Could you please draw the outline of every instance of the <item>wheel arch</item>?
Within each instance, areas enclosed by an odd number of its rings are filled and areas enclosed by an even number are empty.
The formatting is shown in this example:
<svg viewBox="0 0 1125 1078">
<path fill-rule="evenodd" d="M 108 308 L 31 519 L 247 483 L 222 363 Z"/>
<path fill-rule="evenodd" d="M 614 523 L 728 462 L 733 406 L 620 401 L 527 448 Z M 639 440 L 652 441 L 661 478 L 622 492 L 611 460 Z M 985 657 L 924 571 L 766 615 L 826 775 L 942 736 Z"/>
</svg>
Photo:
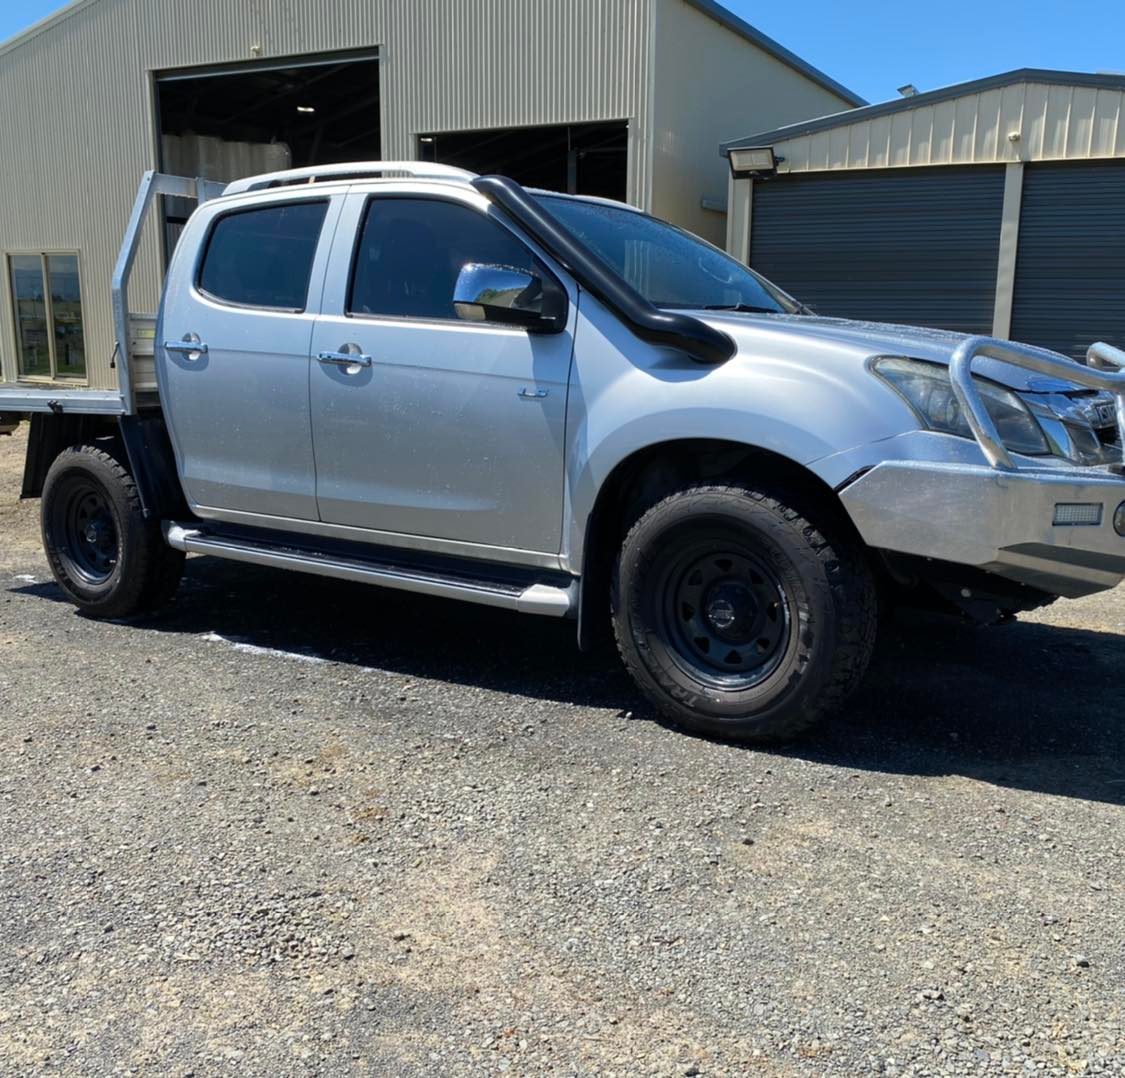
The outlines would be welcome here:
<svg viewBox="0 0 1125 1078">
<path fill-rule="evenodd" d="M 860 537 L 836 492 L 809 468 L 784 455 L 756 445 L 719 438 L 695 438 L 661 441 L 633 451 L 614 466 L 598 489 L 583 531 L 577 642 L 582 650 L 591 650 L 608 637 L 609 618 L 601 602 L 610 595 L 614 558 L 627 531 L 644 511 L 667 494 L 693 482 L 710 479 L 736 479 L 783 487 L 791 497 L 794 491 L 803 504 L 813 504 L 862 544 Z"/>
<path fill-rule="evenodd" d="M 159 519 L 190 517 L 178 477 L 175 461 L 163 416 L 159 413 L 113 417 L 77 414 L 54 415 L 36 412 L 31 418 L 21 494 L 22 498 L 37 498 L 41 496 L 48 471 L 56 458 L 69 446 L 111 439 L 121 448 L 117 451 L 133 475 L 145 514 Z"/>
</svg>

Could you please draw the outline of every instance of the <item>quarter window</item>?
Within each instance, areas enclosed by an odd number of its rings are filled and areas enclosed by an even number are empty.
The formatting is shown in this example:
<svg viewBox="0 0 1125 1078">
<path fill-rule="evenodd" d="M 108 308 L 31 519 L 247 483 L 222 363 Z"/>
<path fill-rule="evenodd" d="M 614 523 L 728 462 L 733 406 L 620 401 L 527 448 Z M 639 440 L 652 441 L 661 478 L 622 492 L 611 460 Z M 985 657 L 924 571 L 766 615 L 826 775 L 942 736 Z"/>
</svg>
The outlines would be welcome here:
<svg viewBox="0 0 1125 1078">
<path fill-rule="evenodd" d="M 306 306 L 313 261 L 327 208 L 325 201 L 304 201 L 235 212 L 222 216 L 213 225 L 198 278 L 198 288 L 213 298 L 239 305 L 301 312 Z"/>
<path fill-rule="evenodd" d="M 485 215 L 461 204 L 433 199 L 385 197 L 369 201 L 356 253 L 347 307 L 348 314 L 447 320 L 457 319 L 453 304 L 454 287 L 461 269 L 469 262 L 499 264 L 543 276 L 548 272 L 518 238 Z"/>
<path fill-rule="evenodd" d="M 10 255 L 8 260 L 20 376 L 35 378 L 83 378 L 87 375 L 78 254 L 65 252 Z"/>
</svg>

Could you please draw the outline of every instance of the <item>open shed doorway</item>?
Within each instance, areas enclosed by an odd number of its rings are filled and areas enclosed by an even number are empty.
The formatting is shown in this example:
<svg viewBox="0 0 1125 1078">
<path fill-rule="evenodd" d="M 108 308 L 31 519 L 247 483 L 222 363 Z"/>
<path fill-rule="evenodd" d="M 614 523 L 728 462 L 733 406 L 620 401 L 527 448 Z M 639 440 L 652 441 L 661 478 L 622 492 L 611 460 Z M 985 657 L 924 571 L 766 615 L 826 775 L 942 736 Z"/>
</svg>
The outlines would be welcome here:
<svg viewBox="0 0 1125 1078">
<path fill-rule="evenodd" d="M 419 159 L 461 167 L 477 173 L 505 175 L 526 186 L 556 191 L 605 197 L 625 201 L 627 192 L 628 126 L 626 121 L 603 122 L 426 134 L 419 136 Z"/>
<path fill-rule="evenodd" d="M 223 181 L 277 170 L 358 160 L 377 160 L 380 156 L 380 82 L 377 56 L 369 51 L 199 69 L 184 69 L 159 73 L 154 81 L 161 171 Z M 165 252 L 169 257 L 193 204 L 181 199 L 165 199 Z"/>
</svg>

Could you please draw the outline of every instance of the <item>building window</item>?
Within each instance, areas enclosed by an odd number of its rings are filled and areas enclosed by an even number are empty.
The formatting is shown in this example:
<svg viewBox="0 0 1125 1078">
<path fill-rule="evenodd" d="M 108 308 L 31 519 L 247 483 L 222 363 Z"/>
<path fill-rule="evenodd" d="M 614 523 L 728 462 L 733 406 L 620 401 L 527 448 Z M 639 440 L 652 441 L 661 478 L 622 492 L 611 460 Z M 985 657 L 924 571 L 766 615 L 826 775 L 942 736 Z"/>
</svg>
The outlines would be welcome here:
<svg viewBox="0 0 1125 1078">
<path fill-rule="evenodd" d="M 73 251 L 9 255 L 9 269 L 20 378 L 86 378 L 86 362 L 78 254 Z"/>
</svg>

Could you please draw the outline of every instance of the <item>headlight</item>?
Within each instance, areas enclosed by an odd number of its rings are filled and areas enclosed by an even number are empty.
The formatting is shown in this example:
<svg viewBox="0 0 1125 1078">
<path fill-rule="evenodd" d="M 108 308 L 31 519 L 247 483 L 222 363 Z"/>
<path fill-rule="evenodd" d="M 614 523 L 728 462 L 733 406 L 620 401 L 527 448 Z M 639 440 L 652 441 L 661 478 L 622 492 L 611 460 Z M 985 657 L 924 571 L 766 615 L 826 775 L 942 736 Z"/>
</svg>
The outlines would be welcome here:
<svg viewBox="0 0 1125 1078">
<path fill-rule="evenodd" d="M 966 417 L 954 393 L 947 368 L 936 364 L 906 358 L 886 357 L 875 361 L 872 369 L 901 395 L 929 429 L 972 439 L 973 435 Z M 1044 432 L 1021 399 L 1016 394 L 993 382 L 974 376 L 973 381 L 985 407 L 995 424 L 1004 446 L 1011 452 L 1027 455 L 1048 455 L 1050 451 Z"/>
</svg>

